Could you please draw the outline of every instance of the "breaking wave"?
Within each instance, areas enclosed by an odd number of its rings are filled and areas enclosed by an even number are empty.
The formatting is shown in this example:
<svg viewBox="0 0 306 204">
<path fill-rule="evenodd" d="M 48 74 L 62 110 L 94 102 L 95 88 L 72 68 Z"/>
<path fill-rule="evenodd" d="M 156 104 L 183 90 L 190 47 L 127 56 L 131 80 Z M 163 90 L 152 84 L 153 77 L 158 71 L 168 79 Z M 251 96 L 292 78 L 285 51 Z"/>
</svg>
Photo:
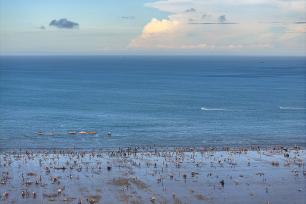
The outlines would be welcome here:
<svg viewBox="0 0 306 204">
<path fill-rule="evenodd" d="M 279 106 L 279 109 L 284 110 L 306 110 L 306 108 L 302 107 L 295 107 L 283 106 Z"/>
<path fill-rule="evenodd" d="M 219 108 L 213 108 L 201 107 L 201 110 L 206 111 L 224 111 L 227 109 Z"/>
</svg>

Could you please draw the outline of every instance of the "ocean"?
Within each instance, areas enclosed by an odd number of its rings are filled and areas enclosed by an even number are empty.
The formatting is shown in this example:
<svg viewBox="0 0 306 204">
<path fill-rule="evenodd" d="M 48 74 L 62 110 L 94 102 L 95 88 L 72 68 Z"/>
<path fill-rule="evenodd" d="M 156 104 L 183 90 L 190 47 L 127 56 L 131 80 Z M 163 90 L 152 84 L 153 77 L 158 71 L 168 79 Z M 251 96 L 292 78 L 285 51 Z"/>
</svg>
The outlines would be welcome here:
<svg viewBox="0 0 306 204">
<path fill-rule="evenodd" d="M 99 148 L 111 148 L 152 145 L 173 147 L 178 146 L 272 145 L 277 144 L 306 146 L 306 57 L 293 57 L 185 56 L 25 56 L 1 56 L 0 61 L 0 148 L 82 148 L 86 149 Z M 94 131 L 98 134 L 66 134 L 70 131 L 76 132 L 85 131 Z M 111 131 L 111 137 L 107 135 Z"/>
</svg>

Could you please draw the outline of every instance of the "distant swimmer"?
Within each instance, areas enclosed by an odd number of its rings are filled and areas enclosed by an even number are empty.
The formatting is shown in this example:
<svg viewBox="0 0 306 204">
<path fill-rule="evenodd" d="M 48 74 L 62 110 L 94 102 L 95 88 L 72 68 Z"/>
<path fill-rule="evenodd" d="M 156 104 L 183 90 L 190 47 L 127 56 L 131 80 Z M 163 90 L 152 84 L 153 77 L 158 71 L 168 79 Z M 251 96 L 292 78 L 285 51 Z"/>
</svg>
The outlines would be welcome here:
<svg viewBox="0 0 306 204">
<path fill-rule="evenodd" d="M 112 135 L 111 131 L 110 133 L 109 131 L 107 134 L 108 137 L 111 137 Z"/>
</svg>

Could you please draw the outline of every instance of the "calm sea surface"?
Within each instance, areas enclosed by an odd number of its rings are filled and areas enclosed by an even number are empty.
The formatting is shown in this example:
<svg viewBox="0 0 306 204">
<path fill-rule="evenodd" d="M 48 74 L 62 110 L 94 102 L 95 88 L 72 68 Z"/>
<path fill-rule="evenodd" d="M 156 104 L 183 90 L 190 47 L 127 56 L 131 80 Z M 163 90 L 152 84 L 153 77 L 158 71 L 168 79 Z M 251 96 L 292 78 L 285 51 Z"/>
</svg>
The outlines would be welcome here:
<svg viewBox="0 0 306 204">
<path fill-rule="evenodd" d="M 0 148 L 88 148 L 125 147 L 131 145 L 190 146 L 265 144 L 297 144 L 306 146 L 306 58 L 300 57 L 148 57 L 141 56 L 133 57 L 126 56 L 81 57 L 0 57 Z M 97 135 L 68 135 L 67 131 L 96 131 Z M 112 132 L 112 137 L 107 136 L 107 132 Z M 40 130 L 43 135 L 37 135 Z"/>
</svg>

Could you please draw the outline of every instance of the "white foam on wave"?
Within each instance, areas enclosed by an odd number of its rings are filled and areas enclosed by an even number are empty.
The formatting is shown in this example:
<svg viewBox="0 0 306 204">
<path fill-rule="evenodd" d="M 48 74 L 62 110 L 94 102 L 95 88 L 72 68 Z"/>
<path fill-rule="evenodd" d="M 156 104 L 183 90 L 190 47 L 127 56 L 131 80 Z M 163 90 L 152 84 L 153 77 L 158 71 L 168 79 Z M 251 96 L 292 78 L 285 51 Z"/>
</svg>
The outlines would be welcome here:
<svg viewBox="0 0 306 204">
<path fill-rule="evenodd" d="M 284 110 L 306 110 L 306 108 L 302 107 L 295 107 L 283 106 L 279 106 L 279 109 Z"/>
<path fill-rule="evenodd" d="M 201 107 L 201 110 L 206 111 L 224 111 L 227 109 L 219 108 L 213 108 Z"/>
</svg>

